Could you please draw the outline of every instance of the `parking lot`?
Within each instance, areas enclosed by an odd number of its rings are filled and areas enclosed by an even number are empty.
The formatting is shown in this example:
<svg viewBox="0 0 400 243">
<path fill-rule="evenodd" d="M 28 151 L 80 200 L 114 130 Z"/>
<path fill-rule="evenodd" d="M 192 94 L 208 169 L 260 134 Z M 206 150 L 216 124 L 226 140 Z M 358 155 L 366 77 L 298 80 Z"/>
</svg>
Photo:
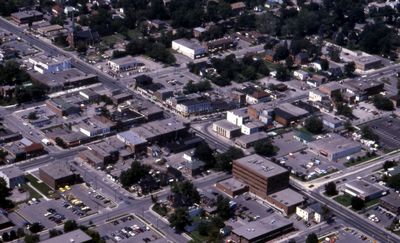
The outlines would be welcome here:
<svg viewBox="0 0 400 243">
<path fill-rule="evenodd" d="M 72 185 L 70 190 L 63 192 L 64 197 L 72 204 L 74 204 L 73 201 L 75 199 L 79 201 L 87 207 L 88 209 L 82 211 L 88 211 L 85 213 L 83 213 L 84 216 L 95 213 L 99 210 L 103 208 L 108 207 L 112 204 L 111 200 L 98 193 L 92 189 L 90 189 L 84 184 L 80 184 L 76 185 Z"/>
<path fill-rule="evenodd" d="M 21 204 L 19 208 L 16 212 L 27 221 L 30 223 L 38 222 L 46 228 L 52 228 L 57 225 L 62 224 L 66 220 L 76 220 L 80 217 L 72 211 L 72 209 L 67 207 L 67 205 L 70 206 L 66 201 L 62 199 L 56 200 L 46 201 L 42 199 L 31 205 L 25 204 Z"/>
<path fill-rule="evenodd" d="M 103 239 L 107 242 L 118 242 L 125 243 L 132 242 L 139 243 L 143 242 L 146 243 L 151 242 L 158 243 L 167 242 L 164 238 L 153 230 L 134 215 L 130 215 L 112 221 L 106 224 L 97 227 L 97 229 Z"/>
<path fill-rule="evenodd" d="M 129 80 L 131 79 L 139 73 L 144 73 L 149 72 L 163 68 L 161 64 L 156 62 L 150 58 L 149 57 L 141 56 L 137 56 L 133 57 L 139 62 L 144 64 L 143 65 L 140 69 L 133 69 L 128 71 L 122 72 L 117 73 L 113 72 L 107 64 L 107 60 L 97 63 L 91 63 L 96 66 L 96 68 L 102 71 L 103 72 L 122 80 Z"/>
<path fill-rule="evenodd" d="M 396 118 L 385 117 L 385 118 L 378 119 L 365 124 L 365 126 L 369 126 L 374 132 L 376 134 L 379 136 L 379 142 L 382 147 L 389 150 L 392 150 L 400 148 L 400 119 Z"/>
<path fill-rule="evenodd" d="M 281 135 L 276 136 L 273 141 L 273 145 L 279 148 L 279 150 L 275 156 L 276 158 L 282 157 L 291 153 L 293 153 L 298 152 L 307 148 L 307 146 L 303 143 L 298 141 L 293 138 L 294 133 L 293 132 L 289 132 Z"/>
<path fill-rule="evenodd" d="M 365 213 L 364 214 L 365 217 L 370 221 L 375 224 L 377 224 L 383 228 L 389 227 L 393 221 L 395 217 L 395 215 L 379 206 L 374 206 Z"/>
<path fill-rule="evenodd" d="M 345 168 L 342 163 L 330 162 L 327 159 L 308 150 L 304 150 L 304 151 L 291 154 L 291 155 L 284 156 L 279 159 L 282 164 L 292 170 L 292 172 L 301 177 L 303 175 L 307 175 L 306 180 L 312 179 L 318 176 L 326 174 L 332 171 L 337 169 L 341 169 Z"/>
<path fill-rule="evenodd" d="M 346 243 L 350 242 L 355 243 L 360 243 L 373 242 L 375 241 L 371 238 L 363 234 L 356 230 L 348 228 L 344 228 L 346 229 L 340 229 L 337 234 L 333 237 L 326 238 L 325 239 L 325 240 L 321 242 L 333 242 L 329 240 L 332 238 L 334 238 L 336 243 Z"/>
</svg>

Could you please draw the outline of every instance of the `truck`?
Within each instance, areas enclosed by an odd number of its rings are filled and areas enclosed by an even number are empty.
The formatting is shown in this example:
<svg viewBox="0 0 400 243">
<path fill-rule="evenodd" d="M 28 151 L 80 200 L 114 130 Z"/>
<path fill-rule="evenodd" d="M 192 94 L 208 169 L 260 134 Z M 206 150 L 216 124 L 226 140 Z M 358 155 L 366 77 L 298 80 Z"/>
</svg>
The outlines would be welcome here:
<svg viewBox="0 0 400 243">
<path fill-rule="evenodd" d="M 52 145 L 52 144 L 49 139 L 45 138 L 40 141 L 45 145 L 50 146 L 48 145 Z"/>
</svg>

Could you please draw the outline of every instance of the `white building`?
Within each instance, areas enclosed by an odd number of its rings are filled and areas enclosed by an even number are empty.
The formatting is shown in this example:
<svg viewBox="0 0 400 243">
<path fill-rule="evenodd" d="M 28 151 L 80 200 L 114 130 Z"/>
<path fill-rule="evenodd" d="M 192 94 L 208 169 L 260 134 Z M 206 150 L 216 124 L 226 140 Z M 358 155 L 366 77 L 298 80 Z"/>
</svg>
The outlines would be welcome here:
<svg viewBox="0 0 400 243">
<path fill-rule="evenodd" d="M 7 187 L 12 189 L 13 188 L 19 185 L 21 185 L 25 183 L 25 179 L 23 171 L 18 168 L 19 167 L 12 166 L 7 168 L 6 168 L 1 171 L 0 172 L 0 177 L 2 177 L 5 181 L 7 185 Z"/>
<path fill-rule="evenodd" d="M 309 92 L 309 96 L 308 100 L 312 102 L 321 102 L 323 100 L 328 99 L 328 96 L 320 91 L 318 90 L 312 90 L 310 91 Z"/>
<path fill-rule="evenodd" d="M 63 56 L 59 56 L 53 57 L 54 56 L 39 55 L 41 56 L 30 57 L 28 60 L 29 63 L 33 64 L 33 66 L 34 70 L 42 74 L 48 74 L 55 73 L 71 69 L 71 58 L 68 58 Z"/>
<path fill-rule="evenodd" d="M 294 77 L 298 79 L 303 81 L 309 78 L 310 76 L 308 72 L 301 70 L 295 70 L 293 73 Z"/>
<path fill-rule="evenodd" d="M 138 60 L 133 57 L 129 55 L 121 58 L 111 60 L 107 62 L 107 64 L 113 72 L 120 72 L 132 70 L 144 65 L 144 64 L 139 62 Z"/>
<path fill-rule="evenodd" d="M 257 121 L 253 122 L 249 122 L 241 126 L 241 132 L 246 135 L 249 135 L 260 131 L 264 125 L 262 122 L 258 122 Z"/>
<path fill-rule="evenodd" d="M 172 42 L 172 49 L 179 53 L 189 57 L 192 59 L 195 59 L 200 58 L 206 56 L 207 52 L 207 49 L 199 43 L 186 39 L 178 39 L 173 41 Z"/>
<path fill-rule="evenodd" d="M 319 223 L 321 222 L 323 217 L 322 213 L 322 209 L 320 205 L 318 204 L 314 204 L 306 208 L 299 207 L 296 207 L 296 215 L 303 219 L 305 221 L 313 221 L 317 223 Z"/>
<path fill-rule="evenodd" d="M 242 126 L 244 124 L 249 120 L 249 116 L 247 113 L 247 109 L 245 108 L 236 110 L 228 111 L 227 112 L 227 121 L 238 126 Z"/>
</svg>

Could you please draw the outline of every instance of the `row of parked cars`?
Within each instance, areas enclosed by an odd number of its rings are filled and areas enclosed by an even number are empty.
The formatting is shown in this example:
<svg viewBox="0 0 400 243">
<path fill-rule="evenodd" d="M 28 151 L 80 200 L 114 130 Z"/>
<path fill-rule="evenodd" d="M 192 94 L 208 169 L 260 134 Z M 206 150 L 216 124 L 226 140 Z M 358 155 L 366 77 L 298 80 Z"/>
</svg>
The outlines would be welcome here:
<svg viewBox="0 0 400 243">
<path fill-rule="evenodd" d="M 104 238 L 107 238 L 104 240 L 110 239 L 114 241 L 114 242 L 118 242 L 122 240 L 128 239 L 132 239 L 133 240 L 133 237 L 137 236 L 142 233 L 146 231 L 149 231 L 151 229 L 147 226 L 140 226 L 136 224 L 131 225 L 133 226 L 125 226 L 113 232 Z M 125 222 L 133 220 L 133 216 L 129 216 L 123 218 L 119 220 L 116 220 L 112 222 L 115 226 Z M 147 239 L 142 239 L 147 242 L 151 241 L 150 239 L 146 240 Z"/>
<path fill-rule="evenodd" d="M 64 215 L 62 214 L 57 212 L 56 210 L 52 208 L 48 208 L 45 214 L 43 215 L 46 217 L 51 221 L 55 222 L 57 224 L 61 224 L 66 219 Z"/>
</svg>

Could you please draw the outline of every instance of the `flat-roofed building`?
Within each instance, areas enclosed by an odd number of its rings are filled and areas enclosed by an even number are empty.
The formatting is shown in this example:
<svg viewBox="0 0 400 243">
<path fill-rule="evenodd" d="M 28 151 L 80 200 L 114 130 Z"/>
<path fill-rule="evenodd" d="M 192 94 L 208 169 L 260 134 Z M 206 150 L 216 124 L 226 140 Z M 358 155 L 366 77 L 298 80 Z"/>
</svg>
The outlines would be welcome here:
<svg viewBox="0 0 400 243">
<path fill-rule="evenodd" d="M 7 187 L 12 189 L 17 186 L 20 185 L 25 184 L 25 179 L 24 172 L 17 167 L 15 166 L 9 166 L 11 167 L 4 168 L 4 169 L 0 171 L 0 177 L 2 177 L 5 181 L 7 185 Z"/>
<path fill-rule="evenodd" d="M 57 25 L 52 25 L 41 27 L 38 28 L 37 31 L 40 35 L 47 37 L 54 37 L 61 34 L 66 34 L 67 32 L 67 28 L 66 30 L 63 26 L 59 25 L 55 24 Z"/>
<path fill-rule="evenodd" d="M 177 104 L 176 103 L 175 109 L 181 114 L 185 116 L 188 116 L 192 114 L 197 114 L 209 112 L 213 110 L 212 106 L 211 101 L 204 97 L 200 97 L 196 98 L 188 99 L 182 101 Z"/>
<path fill-rule="evenodd" d="M 359 56 L 354 58 L 353 60 L 357 69 L 364 71 L 371 70 L 369 69 L 374 69 L 378 68 L 382 66 L 382 61 L 380 58 L 370 55 L 372 56 Z"/>
<path fill-rule="evenodd" d="M 241 136 L 235 139 L 235 144 L 245 149 L 246 149 L 254 145 L 255 143 L 268 140 L 268 135 L 266 132 L 260 131 L 262 132 L 251 133 L 253 134 Z"/>
<path fill-rule="evenodd" d="M 313 150 L 317 153 L 322 155 L 326 157 L 331 161 L 337 160 L 354 154 L 360 152 L 362 148 L 361 145 L 357 142 L 339 135 L 332 133 L 325 137 L 314 141 L 309 143 L 309 148 Z"/>
<path fill-rule="evenodd" d="M 381 198 L 380 199 L 379 205 L 384 208 L 395 214 L 400 214 L 400 195 L 397 193 L 391 193 Z"/>
<path fill-rule="evenodd" d="M 111 60 L 108 61 L 107 64 L 113 72 L 122 72 L 132 70 L 144 65 L 144 64 L 140 62 L 135 58 L 129 55 L 127 56 Z"/>
<path fill-rule="evenodd" d="M 47 185 L 53 189 L 57 189 L 62 186 L 69 185 L 75 183 L 77 177 L 69 168 L 66 164 L 57 162 L 57 163 L 52 164 L 45 166 L 39 168 L 39 178 Z"/>
<path fill-rule="evenodd" d="M 172 49 L 179 53 L 184 55 L 192 59 L 195 59 L 200 58 L 206 56 L 207 52 L 206 48 L 204 47 L 199 43 L 193 40 L 183 39 L 172 40 Z"/>
<path fill-rule="evenodd" d="M 260 131 L 265 127 L 265 124 L 259 121 L 253 121 L 242 125 L 241 128 L 241 132 L 246 135 L 248 135 L 259 132 Z"/>
<path fill-rule="evenodd" d="M 382 187 L 377 184 L 373 184 L 364 180 L 360 179 L 362 180 L 356 180 L 346 183 L 344 186 L 343 192 L 351 196 L 355 196 L 360 198 L 365 201 L 369 201 L 383 196 L 386 192 L 386 190 Z"/>
<path fill-rule="evenodd" d="M 289 103 L 283 103 L 276 108 L 274 109 L 275 121 L 285 126 L 288 126 L 294 122 L 296 122 L 301 119 L 304 118 L 309 115 L 308 111 L 299 107 Z"/>
<path fill-rule="evenodd" d="M 117 138 L 123 142 L 128 146 L 135 152 L 137 152 L 145 150 L 145 149 L 147 142 L 146 140 L 139 136 L 135 133 L 131 131 L 127 131 L 117 134 Z"/>
<path fill-rule="evenodd" d="M 71 69 L 71 58 L 70 58 L 63 56 L 48 56 L 43 54 L 37 56 L 31 57 L 28 59 L 29 63 L 33 64 L 33 69 L 38 72 L 42 74 L 48 74 L 60 72 L 66 70 Z"/>
<path fill-rule="evenodd" d="M 64 243 L 68 242 L 73 243 L 88 243 L 92 241 L 92 237 L 91 237 L 83 231 L 81 229 L 77 229 L 51 238 L 47 240 L 41 241 L 41 243 L 59 243 L 64 242 Z"/>
<path fill-rule="evenodd" d="M 216 184 L 216 188 L 233 198 L 234 197 L 248 191 L 248 186 L 240 181 L 239 181 L 234 178 L 230 178 L 219 182 Z"/>
<path fill-rule="evenodd" d="M 62 98 L 55 97 L 57 98 L 54 98 L 46 100 L 46 107 L 57 115 L 60 116 L 68 116 L 74 114 L 79 114 L 81 110 L 79 106 L 75 104 L 71 104 Z"/>
<path fill-rule="evenodd" d="M 278 215 L 274 214 L 264 218 L 248 223 L 247 224 L 232 230 L 231 235 L 233 241 L 239 243 L 247 243 L 266 242 L 276 238 L 293 230 L 293 224 L 290 220 Z"/>
<path fill-rule="evenodd" d="M 69 89 L 91 84 L 98 82 L 97 75 L 93 74 L 87 74 L 75 68 L 71 68 L 66 70 L 54 73 L 48 73 L 44 74 L 32 70 L 28 71 L 28 73 L 32 79 L 32 81 L 41 85 L 46 88 L 50 92 L 54 92 Z"/>
<path fill-rule="evenodd" d="M 330 96 L 331 97 L 338 94 L 342 93 L 345 88 L 340 83 L 333 81 L 334 82 L 327 83 L 320 86 L 319 87 L 318 89 L 323 93 L 324 93 Z"/>
<path fill-rule="evenodd" d="M 361 80 L 357 79 L 351 79 L 353 80 L 348 80 L 343 83 L 346 87 L 346 92 L 351 96 L 355 96 L 355 100 L 358 101 L 362 101 L 368 99 L 368 97 L 378 94 L 384 91 L 384 83 L 376 80 L 362 79 Z"/>
<path fill-rule="evenodd" d="M 239 136 L 241 132 L 239 131 L 241 130 L 240 127 L 233 124 L 225 120 L 219 120 L 221 121 L 214 122 L 212 127 L 213 131 L 222 136 L 231 139 L 229 138 L 233 138 Z"/>
<path fill-rule="evenodd" d="M 207 42 L 207 49 L 209 53 L 214 53 L 232 48 L 236 46 L 236 44 L 233 38 L 229 37 L 225 37 L 221 38 L 213 40 Z"/>
<path fill-rule="evenodd" d="M 116 124 L 116 123 L 103 116 L 98 116 L 96 115 L 88 119 L 82 121 L 76 125 L 73 126 L 73 130 L 78 130 L 82 133 L 89 137 L 93 137 L 98 136 L 109 134 L 114 128 Z"/>
<path fill-rule="evenodd" d="M 12 13 L 11 15 L 11 19 L 16 23 L 19 25 L 32 23 L 34 22 L 41 21 L 43 18 L 43 13 L 40 12 L 36 10 L 28 10 L 24 11 L 21 11 Z"/>
<path fill-rule="evenodd" d="M 296 212 L 296 207 L 303 204 L 304 202 L 304 196 L 289 188 L 285 189 L 277 192 L 267 196 L 266 200 L 271 204 L 284 213 L 284 214 L 289 215 Z"/>
<path fill-rule="evenodd" d="M 169 119 L 159 120 L 143 124 L 139 127 L 135 127 L 130 130 L 135 133 L 135 134 L 145 140 L 149 143 L 158 142 L 158 143 L 167 141 L 171 140 L 175 140 L 187 132 L 188 127 L 186 123 L 170 118 Z"/>
<path fill-rule="evenodd" d="M 254 154 L 233 161 L 233 177 L 240 181 L 241 181 L 248 185 L 250 191 L 260 197 L 265 199 L 268 195 L 279 191 L 287 188 L 289 184 L 289 171 L 286 169 L 256 154 Z"/>
<path fill-rule="evenodd" d="M 227 111 L 227 121 L 238 126 L 242 126 L 244 124 L 248 121 L 249 121 L 249 115 L 246 108 L 242 108 L 242 109 Z"/>
</svg>

